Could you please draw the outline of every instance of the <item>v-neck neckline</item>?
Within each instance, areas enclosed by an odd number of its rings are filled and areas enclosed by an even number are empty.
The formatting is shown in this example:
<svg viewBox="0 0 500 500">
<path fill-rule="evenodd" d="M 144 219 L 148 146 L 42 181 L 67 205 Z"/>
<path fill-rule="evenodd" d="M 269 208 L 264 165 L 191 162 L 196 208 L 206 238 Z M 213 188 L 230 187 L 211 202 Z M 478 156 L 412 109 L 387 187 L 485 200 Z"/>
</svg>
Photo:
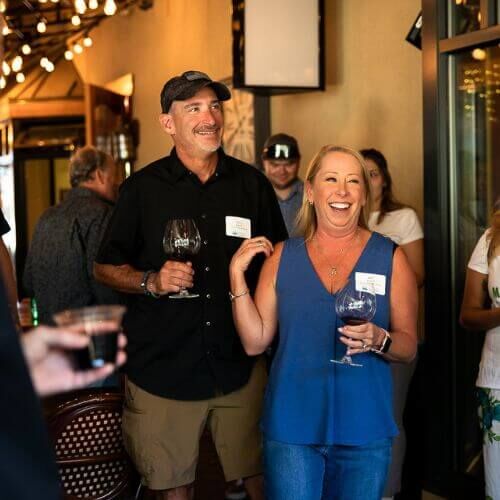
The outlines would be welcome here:
<svg viewBox="0 0 500 500">
<path fill-rule="evenodd" d="M 321 278 L 316 269 L 308 251 L 307 242 L 304 240 L 303 248 L 310 268 L 321 288 L 329 297 L 335 297 L 337 294 L 343 287 L 337 289 L 334 293 L 329 291 L 321 279 Z M 358 258 L 355 262 L 347 278 L 348 282 L 350 280 L 352 275 L 355 271 L 359 264 L 365 253 L 372 241 L 373 235 L 372 231 L 367 241 Z"/>
</svg>

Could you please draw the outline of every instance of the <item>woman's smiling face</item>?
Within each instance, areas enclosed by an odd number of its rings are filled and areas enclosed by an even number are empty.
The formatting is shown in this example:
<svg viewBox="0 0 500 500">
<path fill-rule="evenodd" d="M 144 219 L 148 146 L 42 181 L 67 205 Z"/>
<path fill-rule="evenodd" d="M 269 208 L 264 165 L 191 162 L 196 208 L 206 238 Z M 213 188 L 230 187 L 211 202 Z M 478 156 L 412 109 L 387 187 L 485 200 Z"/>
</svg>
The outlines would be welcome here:
<svg viewBox="0 0 500 500">
<path fill-rule="evenodd" d="M 334 231 L 340 235 L 348 234 L 357 228 L 361 212 L 366 202 L 367 195 L 363 175 L 362 166 L 355 157 L 347 153 L 337 151 L 327 154 L 323 159 L 320 167 L 312 181 L 306 183 L 307 199 L 314 204 L 319 230 Z"/>
</svg>

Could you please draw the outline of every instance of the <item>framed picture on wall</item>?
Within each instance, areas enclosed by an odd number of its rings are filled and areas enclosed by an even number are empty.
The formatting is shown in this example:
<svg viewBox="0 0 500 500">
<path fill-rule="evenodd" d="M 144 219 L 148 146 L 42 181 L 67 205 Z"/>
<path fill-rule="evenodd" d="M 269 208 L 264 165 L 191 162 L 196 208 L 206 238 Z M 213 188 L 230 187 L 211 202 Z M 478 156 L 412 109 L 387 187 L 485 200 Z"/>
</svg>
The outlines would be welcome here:
<svg viewBox="0 0 500 500">
<path fill-rule="evenodd" d="M 249 91 L 233 89 L 232 78 L 227 78 L 221 81 L 230 88 L 232 96 L 231 99 L 223 103 L 224 118 L 224 125 L 223 144 L 224 150 L 227 154 L 247 163 L 254 165 L 256 164 L 255 146 L 255 120 L 254 95 Z"/>
</svg>

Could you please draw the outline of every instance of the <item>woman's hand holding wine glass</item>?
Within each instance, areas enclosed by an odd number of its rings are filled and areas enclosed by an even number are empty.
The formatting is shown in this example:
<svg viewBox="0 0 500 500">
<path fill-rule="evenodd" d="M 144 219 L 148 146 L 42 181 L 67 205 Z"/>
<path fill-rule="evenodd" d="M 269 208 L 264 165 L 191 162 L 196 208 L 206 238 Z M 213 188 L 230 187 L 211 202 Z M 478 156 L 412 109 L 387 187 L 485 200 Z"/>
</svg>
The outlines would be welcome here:
<svg viewBox="0 0 500 500">
<path fill-rule="evenodd" d="M 366 322 L 359 325 L 352 325 L 346 324 L 338 329 L 341 334 L 340 341 L 346 345 L 347 347 L 346 355 L 349 356 L 369 351 L 373 347 L 378 347 L 381 345 L 385 335 L 384 331 L 376 325 L 370 322 Z"/>
</svg>

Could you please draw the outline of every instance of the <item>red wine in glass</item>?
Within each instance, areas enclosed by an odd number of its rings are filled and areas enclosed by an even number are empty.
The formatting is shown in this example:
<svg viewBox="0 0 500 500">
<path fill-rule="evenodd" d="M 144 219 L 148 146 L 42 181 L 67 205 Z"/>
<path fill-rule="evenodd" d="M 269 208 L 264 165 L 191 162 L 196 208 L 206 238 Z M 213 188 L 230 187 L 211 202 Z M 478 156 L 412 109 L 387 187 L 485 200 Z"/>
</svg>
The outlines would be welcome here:
<svg viewBox="0 0 500 500">
<path fill-rule="evenodd" d="M 335 310 L 337 315 L 345 325 L 349 325 L 354 326 L 363 324 L 372 320 L 376 311 L 376 295 L 372 290 L 357 289 L 353 280 L 349 280 L 345 286 L 336 294 Z M 334 359 L 330 360 L 334 363 L 351 366 L 359 367 L 363 364 L 354 363 L 351 356 L 346 354 L 340 360 Z"/>
<path fill-rule="evenodd" d="M 163 241 L 163 247 L 169 259 L 181 262 L 185 262 L 189 260 L 199 252 L 201 244 L 201 238 L 197 227 L 193 219 L 169 219 L 166 224 Z M 199 294 L 191 293 L 186 289 L 182 287 L 179 293 L 169 295 L 170 299 L 187 298 L 194 298 L 199 297 Z"/>
</svg>

